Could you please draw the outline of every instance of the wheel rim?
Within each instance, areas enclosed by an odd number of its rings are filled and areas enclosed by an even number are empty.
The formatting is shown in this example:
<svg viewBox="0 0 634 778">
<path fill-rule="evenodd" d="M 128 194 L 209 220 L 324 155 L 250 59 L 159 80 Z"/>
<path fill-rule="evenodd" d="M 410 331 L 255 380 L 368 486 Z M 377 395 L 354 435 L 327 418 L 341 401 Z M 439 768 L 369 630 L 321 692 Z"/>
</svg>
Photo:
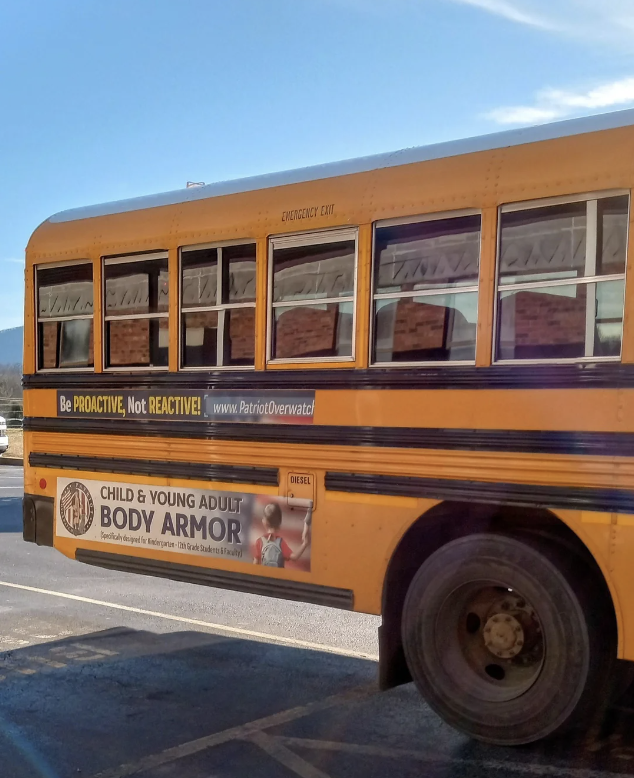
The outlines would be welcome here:
<svg viewBox="0 0 634 778">
<path fill-rule="evenodd" d="M 512 700 L 526 693 L 536 682 L 542 670 L 546 653 L 545 638 L 537 612 L 533 606 L 520 592 L 492 582 L 473 582 L 457 588 L 446 598 L 438 613 L 435 632 L 435 641 L 438 658 L 451 682 L 459 687 L 459 692 L 484 701 L 500 702 Z"/>
</svg>

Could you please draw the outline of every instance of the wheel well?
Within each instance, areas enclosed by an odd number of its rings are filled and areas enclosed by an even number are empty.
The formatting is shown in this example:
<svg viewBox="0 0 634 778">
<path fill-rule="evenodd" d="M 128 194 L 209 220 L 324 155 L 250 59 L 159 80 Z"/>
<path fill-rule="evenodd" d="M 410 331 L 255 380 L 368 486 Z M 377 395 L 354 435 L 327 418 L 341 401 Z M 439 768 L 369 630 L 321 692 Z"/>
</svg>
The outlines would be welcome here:
<svg viewBox="0 0 634 778">
<path fill-rule="evenodd" d="M 382 604 L 382 625 L 379 631 L 380 656 L 379 679 L 381 688 L 386 689 L 411 680 L 401 644 L 401 615 L 406 593 L 415 574 L 424 561 L 446 543 L 463 536 L 483 532 L 518 532 L 543 537 L 544 541 L 555 542 L 566 547 L 586 570 L 596 578 L 597 594 L 613 609 L 613 603 L 603 575 L 592 555 L 577 535 L 553 513 L 547 509 L 455 502 L 442 502 L 418 518 L 402 537 L 390 560 L 384 582 Z M 614 628 L 616 632 L 616 615 L 614 614 Z"/>
</svg>

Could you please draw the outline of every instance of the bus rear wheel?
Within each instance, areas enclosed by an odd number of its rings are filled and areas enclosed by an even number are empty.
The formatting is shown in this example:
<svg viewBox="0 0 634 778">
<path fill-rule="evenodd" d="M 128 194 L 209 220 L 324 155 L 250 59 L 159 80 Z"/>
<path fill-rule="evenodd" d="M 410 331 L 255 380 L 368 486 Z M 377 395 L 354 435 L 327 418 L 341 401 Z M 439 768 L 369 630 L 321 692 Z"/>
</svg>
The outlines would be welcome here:
<svg viewBox="0 0 634 778">
<path fill-rule="evenodd" d="M 459 538 L 440 548 L 425 561 L 413 579 L 404 604 L 402 625 L 404 650 L 412 677 L 426 701 L 448 723 L 480 741 L 504 745 L 526 744 L 559 732 L 580 720 L 614 664 L 616 653 L 615 629 L 606 602 L 596 600 L 598 590 L 590 571 L 556 543 L 539 545 L 534 539 L 493 534 L 480 534 Z"/>
</svg>

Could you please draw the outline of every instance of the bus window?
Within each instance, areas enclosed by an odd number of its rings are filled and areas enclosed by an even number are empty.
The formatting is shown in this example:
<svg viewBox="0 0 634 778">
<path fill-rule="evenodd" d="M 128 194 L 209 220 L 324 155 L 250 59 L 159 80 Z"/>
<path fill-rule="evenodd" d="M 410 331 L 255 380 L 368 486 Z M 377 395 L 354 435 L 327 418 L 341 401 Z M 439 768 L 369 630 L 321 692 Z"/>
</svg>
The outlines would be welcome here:
<svg viewBox="0 0 634 778">
<path fill-rule="evenodd" d="M 53 267 L 39 267 L 36 271 L 38 317 L 38 366 L 39 370 L 92 368 L 94 364 L 93 329 L 93 274 L 92 263 L 84 263 Z"/>
<path fill-rule="evenodd" d="M 167 367 L 169 338 L 168 321 L 169 288 L 168 283 L 168 262 L 166 254 L 130 256 L 104 259 L 105 311 L 105 368 Z"/>
<path fill-rule="evenodd" d="M 181 366 L 186 368 L 201 367 L 253 367 L 255 362 L 255 299 L 256 277 L 256 248 L 255 243 L 237 245 L 181 249 Z"/>
<path fill-rule="evenodd" d="M 502 209 L 498 271 L 497 332 L 497 360 L 548 360 L 620 358 L 622 338 L 629 196 L 624 195 L 537 207 Z"/>
<path fill-rule="evenodd" d="M 479 214 L 459 217 L 400 223 L 379 224 L 375 229 L 373 359 L 375 363 L 473 362 L 475 358 L 481 218 Z"/>
<path fill-rule="evenodd" d="M 352 360 L 354 353 L 354 309 L 357 247 L 356 229 L 272 239 L 271 244 L 271 297 L 272 303 L 269 356 L 273 360 Z"/>
</svg>

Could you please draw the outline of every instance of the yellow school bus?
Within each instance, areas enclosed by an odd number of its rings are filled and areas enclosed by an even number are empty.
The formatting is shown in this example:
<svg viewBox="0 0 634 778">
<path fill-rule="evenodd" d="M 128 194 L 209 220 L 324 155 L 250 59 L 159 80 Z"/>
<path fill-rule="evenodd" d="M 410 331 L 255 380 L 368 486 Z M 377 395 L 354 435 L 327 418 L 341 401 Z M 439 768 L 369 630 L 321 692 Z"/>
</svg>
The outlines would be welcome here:
<svg viewBox="0 0 634 778">
<path fill-rule="evenodd" d="M 629 237 L 634 169 L 634 112 L 629 111 L 67 211 L 48 218 L 33 234 L 26 253 L 24 538 L 87 564 L 382 615 L 379 682 L 384 689 L 413 679 L 430 705 L 448 722 L 484 742 L 524 744 L 581 723 L 605 694 L 619 660 L 634 660 L 634 284 L 625 284 L 634 253 Z"/>
</svg>

